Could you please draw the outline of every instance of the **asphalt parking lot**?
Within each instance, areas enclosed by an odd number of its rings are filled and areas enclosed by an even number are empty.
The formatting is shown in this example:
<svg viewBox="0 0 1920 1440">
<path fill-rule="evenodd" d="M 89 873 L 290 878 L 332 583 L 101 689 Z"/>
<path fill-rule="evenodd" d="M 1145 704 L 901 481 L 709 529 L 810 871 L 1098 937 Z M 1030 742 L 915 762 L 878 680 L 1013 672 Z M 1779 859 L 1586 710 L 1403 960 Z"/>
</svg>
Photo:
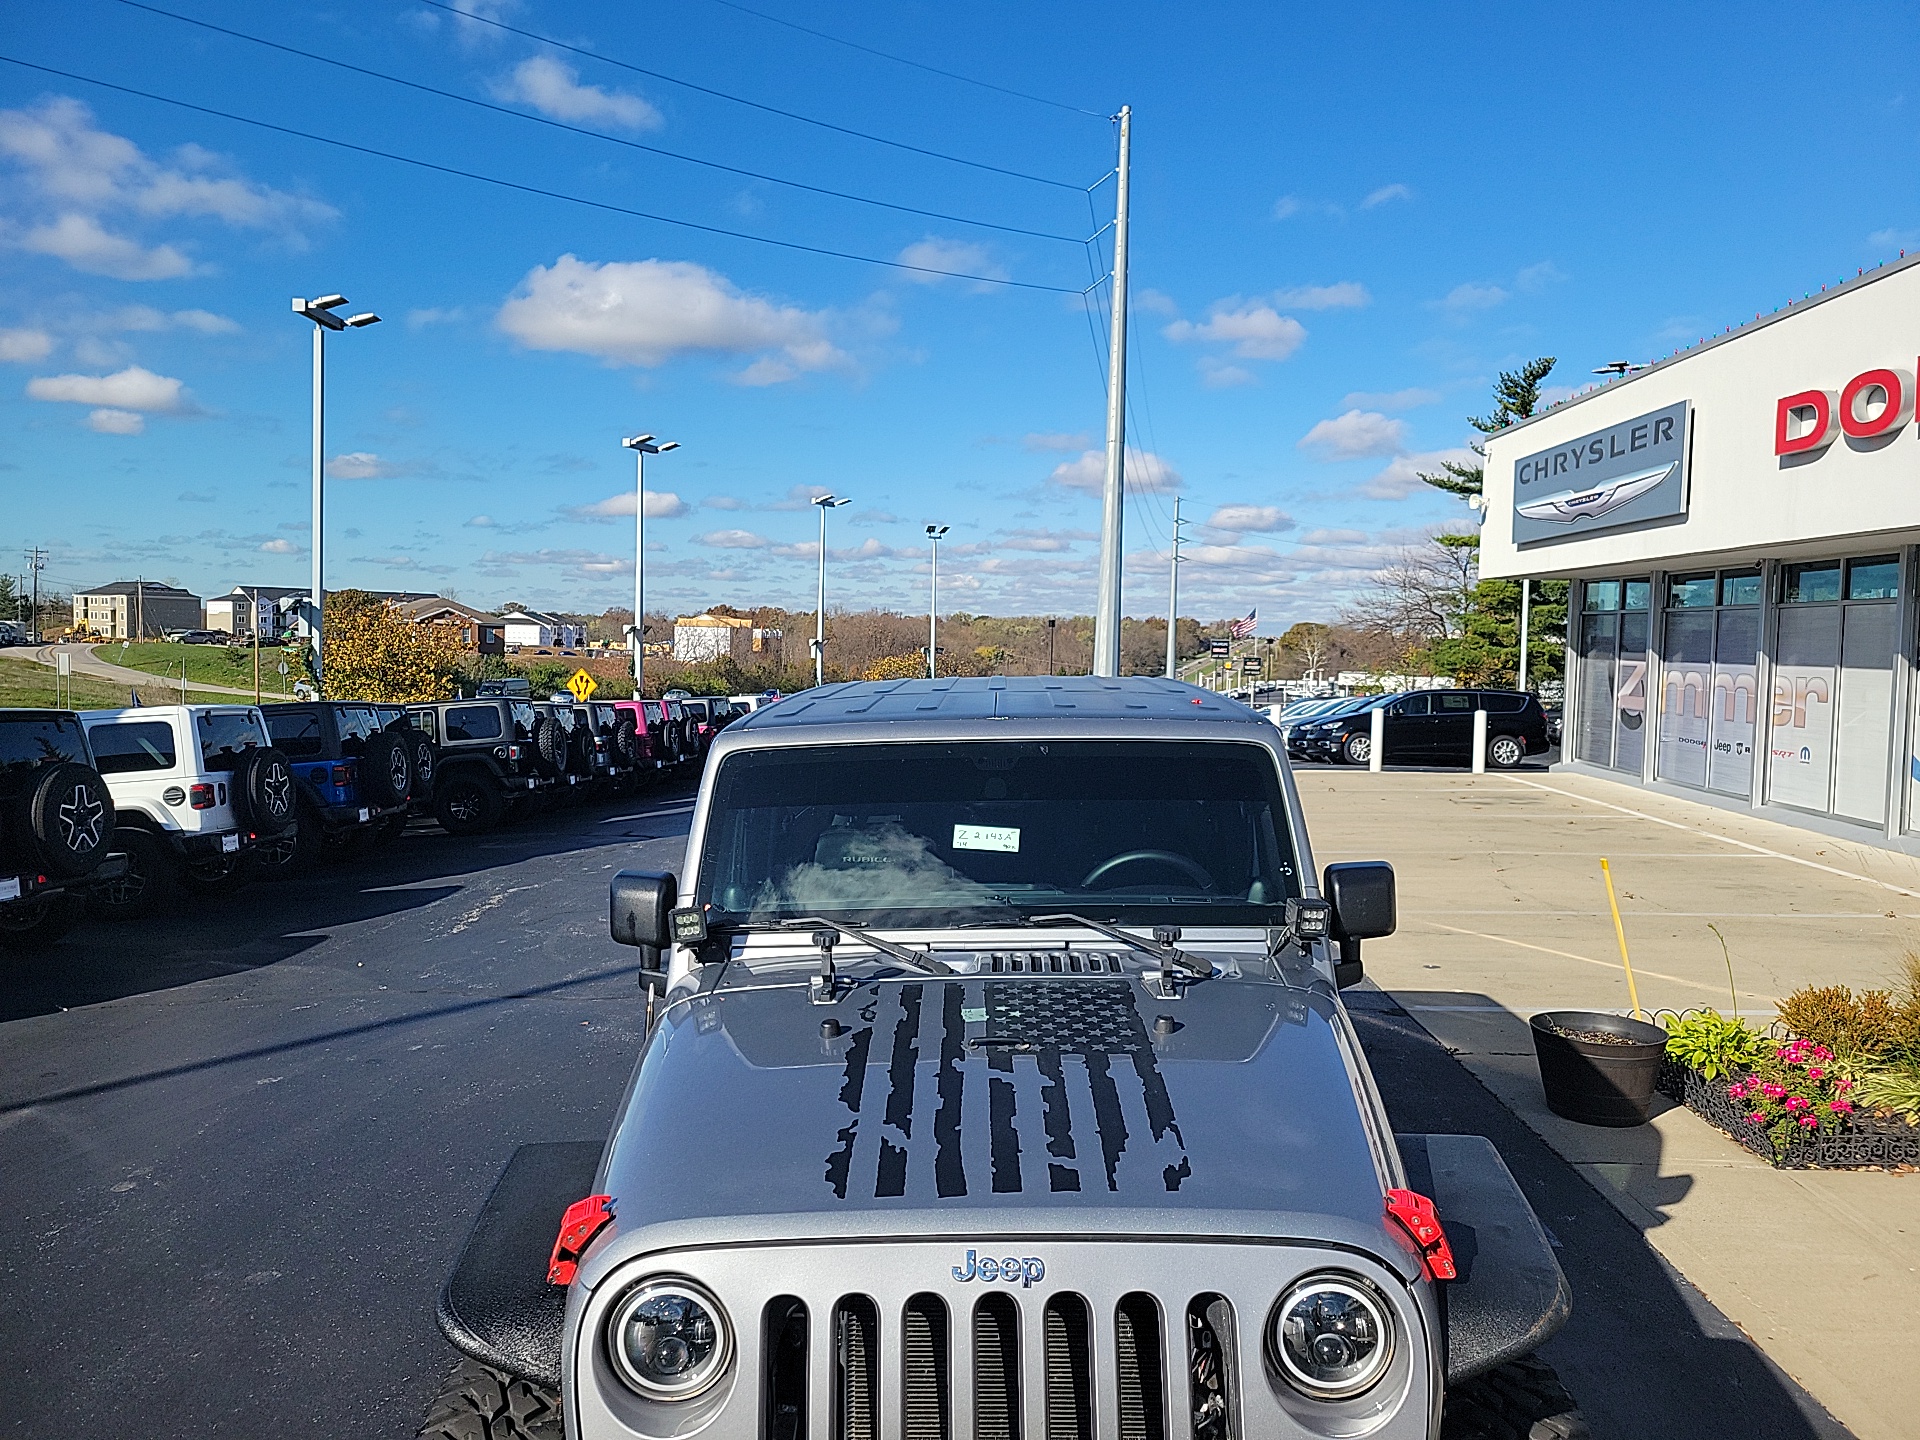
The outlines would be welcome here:
<svg viewBox="0 0 1920 1440">
<path fill-rule="evenodd" d="M 478 841 L 453 842 L 428 825 L 373 858 L 120 929 L 92 924 L 0 989 L 0 1205 L 12 1220 L 0 1235 L 0 1357 L 18 1380 L 0 1431 L 26 1436 L 409 1435 L 452 1356 L 432 1322 L 436 1292 L 492 1179 L 519 1144 L 603 1136 L 628 1075 L 642 1023 L 631 955 L 605 938 L 605 880 L 620 866 L 677 867 L 691 801 L 683 790 L 553 812 Z M 1353 992 L 1353 1007 L 1397 1127 L 1490 1134 L 1555 1236 L 1576 1294 L 1575 1319 L 1547 1351 L 1602 1437 L 1836 1437 L 1847 1434 L 1649 1246 L 1641 1232 L 1383 992 Z"/>
</svg>

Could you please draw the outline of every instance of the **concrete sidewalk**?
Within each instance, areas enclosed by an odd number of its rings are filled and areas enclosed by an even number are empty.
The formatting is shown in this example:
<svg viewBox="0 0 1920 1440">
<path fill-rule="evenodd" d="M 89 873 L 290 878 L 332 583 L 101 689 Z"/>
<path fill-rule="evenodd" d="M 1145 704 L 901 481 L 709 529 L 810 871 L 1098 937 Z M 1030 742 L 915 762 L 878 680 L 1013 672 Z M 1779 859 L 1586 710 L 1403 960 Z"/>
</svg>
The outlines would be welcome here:
<svg viewBox="0 0 1920 1440">
<path fill-rule="evenodd" d="M 1710 925 L 1725 937 L 1740 1010 L 1764 1025 L 1777 999 L 1805 984 L 1889 985 L 1902 954 L 1920 944 L 1920 860 L 1597 781 L 1542 772 L 1476 777 L 1456 773 L 1307 770 L 1297 776 L 1320 862 L 1381 857 L 1395 864 L 1401 890 L 1400 934 L 1367 947 L 1368 973 L 1646 1235 L 1650 1244 L 1862 1440 L 1893 1440 L 1920 1432 L 1920 1177 L 1876 1172 L 1776 1171 L 1682 1108 L 1669 1108 L 1647 1126 L 1624 1131 L 1572 1125 L 1545 1110 L 1526 1022 L 1531 1014 L 1556 1007 L 1626 1011 L 1628 995 L 1598 862 L 1610 858 L 1643 1007 L 1731 1006 L 1727 959 Z"/>
</svg>

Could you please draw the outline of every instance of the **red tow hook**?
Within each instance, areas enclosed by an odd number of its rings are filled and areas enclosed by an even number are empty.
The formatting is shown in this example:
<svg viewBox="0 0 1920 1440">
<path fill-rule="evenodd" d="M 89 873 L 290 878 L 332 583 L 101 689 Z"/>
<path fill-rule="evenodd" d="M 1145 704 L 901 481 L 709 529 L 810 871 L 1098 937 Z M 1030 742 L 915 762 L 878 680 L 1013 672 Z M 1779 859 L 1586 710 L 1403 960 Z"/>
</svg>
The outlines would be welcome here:
<svg viewBox="0 0 1920 1440">
<path fill-rule="evenodd" d="M 1453 1280 L 1458 1278 L 1457 1269 L 1434 1203 L 1430 1198 L 1408 1189 L 1393 1189 L 1386 1192 L 1385 1207 L 1387 1216 L 1399 1225 L 1411 1239 L 1422 1260 L 1427 1277 L 1433 1280 Z"/>
<path fill-rule="evenodd" d="M 567 1286 L 574 1281 L 582 1254 L 591 1242 L 614 1218 L 612 1196 L 603 1194 L 586 1197 L 570 1205 L 564 1213 L 551 1257 L 547 1279 L 552 1285 Z"/>
</svg>

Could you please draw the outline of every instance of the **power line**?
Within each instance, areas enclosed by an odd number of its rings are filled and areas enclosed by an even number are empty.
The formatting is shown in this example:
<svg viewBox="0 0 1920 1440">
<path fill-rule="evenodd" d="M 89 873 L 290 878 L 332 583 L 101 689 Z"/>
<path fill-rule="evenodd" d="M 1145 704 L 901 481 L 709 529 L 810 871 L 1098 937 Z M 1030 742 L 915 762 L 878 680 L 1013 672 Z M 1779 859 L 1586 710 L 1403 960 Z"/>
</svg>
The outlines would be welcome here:
<svg viewBox="0 0 1920 1440">
<path fill-rule="evenodd" d="M 1063 102 L 1002 86 L 896 55 L 739 4 L 736 0 L 713 0 L 713 2 L 769 22 L 905 66 L 1005 95 L 1100 120 L 1109 120 L 1110 116 Z"/>
<path fill-rule="evenodd" d="M 1081 244 L 1081 238 L 929 210 L 828 188 L 751 170 L 620 137 L 444 89 L 167 10 L 136 0 L 115 0 L 122 5 L 304 59 L 524 121 L 710 169 L 825 196 L 929 218 L 1066 243 Z"/>
<path fill-rule="evenodd" d="M 822 256 L 930 275 L 1058 294 L 1079 295 L 1079 289 L 947 270 L 790 241 L 667 216 L 535 186 L 383 150 L 234 113 L 1 54 L 0 62 L 273 132 L 454 177 L 686 229 Z"/>
<path fill-rule="evenodd" d="M 693 91 L 837 133 L 943 161 L 1058 188 L 1080 190 L 1082 186 L 961 157 L 858 130 L 749 99 L 617 59 L 488 17 L 462 10 L 444 0 L 416 0 L 421 4 L 458 16 L 461 20 L 485 25 L 577 55 Z"/>
</svg>

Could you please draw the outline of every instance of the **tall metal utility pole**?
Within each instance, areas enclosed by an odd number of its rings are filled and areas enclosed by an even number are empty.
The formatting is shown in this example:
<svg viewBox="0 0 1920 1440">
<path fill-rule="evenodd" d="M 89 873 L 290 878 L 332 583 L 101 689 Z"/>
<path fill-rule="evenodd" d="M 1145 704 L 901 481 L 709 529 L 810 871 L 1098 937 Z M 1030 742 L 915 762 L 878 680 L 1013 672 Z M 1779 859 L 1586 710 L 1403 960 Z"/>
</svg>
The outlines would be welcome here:
<svg viewBox="0 0 1920 1440">
<path fill-rule="evenodd" d="M 1170 581 L 1167 647 L 1165 676 L 1169 679 L 1177 678 L 1177 643 L 1178 567 L 1181 562 L 1180 549 L 1182 541 L 1181 528 L 1184 523 L 1180 517 L 1180 497 L 1176 495 L 1173 502 L 1172 545 L 1170 568 Z"/>
<path fill-rule="evenodd" d="M 1128 300 L 1128 216 L 1130 144 L 1130 106 L 1123 106 L 1117 116 L 1119 129 L 1113 266 L 1105 477 L 1092 675 L 1113 677 L 1119 674 L 1124 507 L 1125 393 Z"/>
<path fill-rule="evenodd" d="M 634 618 L 630 632 L 635 700 L 643 697 L 644 668 L 644 606 L 645 502 L 644 463 L 646 455 L 666 453 L 679 448 L 679 442 L 659 442 L 651 433 L 623 439 L 622 446 L 634 450 L 636 457 L 636 516 Z"/>
<path fill-rule="evenodd" d="M 26 553 L 30 568 L 32 580 L 32 608 L 30 622 L 33 643 L 37 645 L 41 643 L 39 599 L 39 575 L 45 569 L 46 552 L 41 547 L 36 547 Z"/>
<path fill-rule="evenodd" d="M 828 510 L 849 504 L 851 497 L 837 497 L 831 494 L 814 496 L 811 503 L 819 509 L 820 523 L 818 590 L 816 613 L 816 634 L 812 644 L 816 686 L 824 684 L 824 612 L 826 592 L 826 518 Z"/>
</svg>

